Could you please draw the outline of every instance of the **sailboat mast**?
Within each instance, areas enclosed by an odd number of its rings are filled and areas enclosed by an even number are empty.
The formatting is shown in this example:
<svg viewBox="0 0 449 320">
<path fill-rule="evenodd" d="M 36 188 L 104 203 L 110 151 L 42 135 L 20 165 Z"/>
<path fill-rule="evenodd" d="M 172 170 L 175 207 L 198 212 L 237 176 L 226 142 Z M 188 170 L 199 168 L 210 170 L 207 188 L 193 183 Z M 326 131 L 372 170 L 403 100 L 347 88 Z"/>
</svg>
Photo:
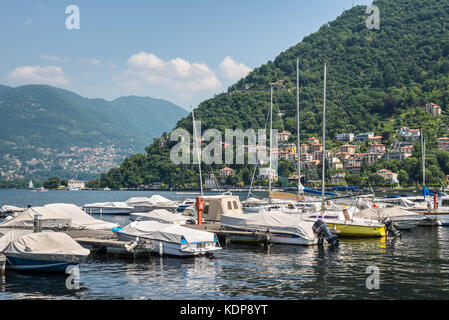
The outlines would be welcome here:
<svg viewBox="0 0 449 320">
<path fill-rule="evenodd" d="M 273 140 L 272 133 L 272 108 L 273 92 L 273 88 L 271 85 L 270 92 L 270 151 L 269 170 L 269 192 L 271 192 L 271 187 L 272 169 L 272 138 Z"/>
<path fill-rule="evenodd" d="M 193 127 L 193 131 L 196 148 L 197 150 L 199 170 L 200 180 L 200 184 L 201 196 L 203 196 L 203 188 L 202 180 L 201 161 L 201 156 L 199 147 L 198 143 L 197 132 L 195 124 L 195 119 L 193 109 L 192 110 Z"/>
<path fill-rule="evenodd" d="M 300 156 L 301 156 L 300 135 L 299 113 L 299 59 L 297 59 L 297 79 L 296 88 L 297 108 L 297 155 L 298 159 L 297 163 L 298 167 L 297 169 L 298 175 L 298 199 L 299 201 L 299 196 L 301 192 L 301 163 Z"/>
<path fill-rule="evenodd" d="M 425 184 L 425 141 L 422 129 L 421 131 L 421 136 L 422 154 L 422 171 L 423 181 L 422 179 L 423 187 L 423 194 L 425 200 L 425 196 L 426 198 L 424 190 Z"/>
<path fill-rule="evenodd" d="M 324 84 L 323 105 L 323 120 L 322 147 L 323 145 L 322 152 L 323 152 L 322 157 L 322 210 L 324 210 L 325 202 L 325 172 L 326 150 L 326 100 L 327 72 L 327 65 L 325 62 L 324 67 Z"/>
</svg>

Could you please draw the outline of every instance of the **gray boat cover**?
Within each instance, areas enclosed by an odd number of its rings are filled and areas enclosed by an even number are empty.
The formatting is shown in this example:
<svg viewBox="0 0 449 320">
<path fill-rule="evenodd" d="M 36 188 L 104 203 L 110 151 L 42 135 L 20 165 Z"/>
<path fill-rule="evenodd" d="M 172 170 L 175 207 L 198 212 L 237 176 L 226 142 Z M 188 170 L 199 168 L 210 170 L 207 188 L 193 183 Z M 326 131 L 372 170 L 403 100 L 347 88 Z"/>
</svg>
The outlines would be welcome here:
<svg viewBox="0 0 449 320">
<path fill-rule="evenodd" d="M 40 215 L 42 228 L 50 229 L 65 229 L 71 227 L 72 223 L 71 218 L 49 209 L 45 207 L 31 207 L 20 213 L 15 216 L 6 219 L 0 224 L 0 228 L 33 228 L 34 224 L 34 219 L 35 215 Z"/>
<path fill-rule="evenodd" d="M 186 223 L 187 220 L 192 220 L 189 217 L 178 214 L 171 213 L 170 211 L 163 209 L 156 209 L 149 212 L 137 213 L 132 213 L 131 218 L 142 220 L 155 221 L 163 223 L 169 223 L 182 225 Z"/>
<path fill-rule="evenodd" d="M 137 207 L 143 207 L 148 206 L 146 207 L 165 206 L 177 206 L 178 202 L 176 201 L 171 200 L 159 195 L 152 195 L 150 198 L 146 197 L 132 197 L 124 202 L 130 206 Z"/>
<path fill-rule="evenodd" d="M 294 234 L 308 240 L 314 240 L 315 235 L 312 229 L 313 222 L 302 220 L 300 215 L 288 214 L 278 211 L 269 211 L 265 212 L 248 214 L 225 214 L 221 216 L 221 226 L 251 231 L 260 231 L 265 232 L 268 228 L 271 233 L 276 232 Z"/>
<path fill-rule="evenodd" d="M 61 229 L 69 228 L 73 229 L 104 230 L 110 230 L 113 228 L 118 227 L 118 224 L 106 222 L 92 217 L 73 204 L 56 203 L 54 204 L 48 204 L 42 207 L 32 207 L 27 209 L 23 212 L 8 220 L 0 223 L 0 228 L 33 228 L 34 224 L 34 216 L 37 214 L 41 215 L 42 228 L 48 229 L 52 229 L 56 228 Z"/>
<path fill-rule="evenodd" d="M 370 208 L 364 209 L 354 214 L 354 217 L 369 219 L 374 219 L 379 220 L 388 217 L 393 220 L 395 220 L 407 217 L 407 219 L 411 218 L 422 219 L 423 215 L 413 212 L 402 209 L 400 208 L 394 207 L 392 208 Z"/>
<path fill-rule="evenodd" d="M 70 261 L 76 262 L 89 255 L 91 250 L 86 249 L 81 246 L 69 236 L 64 233 L 56 232 L 25 233 L 23 232 L 11 231 L 0 238 L 0 252 L 5 255 L 18 257 L 23 259 L 53 261 Z"/>
<path fill-rule="evenodd" d="M 180 244 L 183 237 L 188 243 L 205 242 L 213 242 L 215 237 L 214 233 L 188 228 L 175 224 L 170 224 L 153 221 L 136 221 L 123 228 L 120 232 L 130 236 L 145 238 Z"/>
<path fill-rule="evenodd" d="M 111 209 L 109 208 L 116 209 L 134 209 L 134 207 L 128 205 L 127 203 L 123 202 L 104 202 L 100 203 L 94 203 L 86 204 L 82 207 L 87 208 L 100 208 Z"/>
<path fill-rule="evenodd" d="M 107 222 L 99 219 L 96 219 L 91 216 L 75 205 L 73 204 L 61 203 L 45 204 L 44 208 L 50 209 L 52 211 L 63 216 L 70 218 L 71 220 L 72 229 L 77 229 L 100 230 L 111 230 L 119 226 L 118 224 L 114 223 Z"/>
</svg>

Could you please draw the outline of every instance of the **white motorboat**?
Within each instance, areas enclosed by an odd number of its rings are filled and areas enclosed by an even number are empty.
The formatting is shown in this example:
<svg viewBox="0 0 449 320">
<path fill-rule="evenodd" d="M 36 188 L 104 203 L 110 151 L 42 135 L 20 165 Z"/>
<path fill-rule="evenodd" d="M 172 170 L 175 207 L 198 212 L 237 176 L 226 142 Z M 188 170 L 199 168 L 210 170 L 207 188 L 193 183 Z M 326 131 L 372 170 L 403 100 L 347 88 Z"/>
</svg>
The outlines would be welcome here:
<svg viewBox="0 0 449 320">
<path fill-rule="evenodd" d="M 98 214 L 119 215 L 129 215 L 135 208 L 129 205 L 124 202 L 103 202 L 101 203 L 96 203 L 86 204 L 82 207 L 84 211 L 90 214 Z"/>
<path fill-rule="evenodd" d="M 182 226 L 177 224 L 171 224 L 154 221 L 135 221 L 123 228 L 116 228 L 112 230 L 117 234 L 119 240 L 128 241 L 135 241 L 138 243 L 150 241 L 153 247 L 152 251 L 164 255 L 169 255 L 181 257 L 195 256 L 211 254 L 222 249 L 219 245 L 216 235 L 210 232 L 188 228 Z"/>
</svg>

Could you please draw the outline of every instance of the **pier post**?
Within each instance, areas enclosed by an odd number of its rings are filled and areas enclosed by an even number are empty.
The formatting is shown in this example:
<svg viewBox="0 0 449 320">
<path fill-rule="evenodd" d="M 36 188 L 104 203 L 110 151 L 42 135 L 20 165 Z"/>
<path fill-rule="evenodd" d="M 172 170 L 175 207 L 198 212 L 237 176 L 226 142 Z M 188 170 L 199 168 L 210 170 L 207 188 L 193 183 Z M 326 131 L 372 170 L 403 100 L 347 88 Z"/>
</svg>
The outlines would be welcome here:
<svg viewBox="0 0 449 320">
<path fill-rule="evenodd" d="M 42 216 L 40 214 L 36 214 L 35 216 L 34 214 L 34 231 L 35 233 L 40 232 L 42 232 L 42 219 L 41 221 Z"/>
</svg>

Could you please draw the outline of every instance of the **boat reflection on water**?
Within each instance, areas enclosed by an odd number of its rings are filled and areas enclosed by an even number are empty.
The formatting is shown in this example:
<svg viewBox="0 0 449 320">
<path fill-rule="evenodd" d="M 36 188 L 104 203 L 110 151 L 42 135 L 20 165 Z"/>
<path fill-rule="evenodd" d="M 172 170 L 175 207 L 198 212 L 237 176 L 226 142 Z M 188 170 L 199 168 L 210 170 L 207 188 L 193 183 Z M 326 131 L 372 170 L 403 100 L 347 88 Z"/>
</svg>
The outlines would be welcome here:
<svg viewBox="0 0 449 320">
<path fill-rule="evenodd" d="M 82 274 L 79 289 L 69 289 L 66 284 L 67 279 L 69 275 L 49 273 L 43 277 L 42 275 L 18 273 L 19 272 L 7 272 L 0 282 L 0 300 L 9 299 L 74 299 L 83 299 L 88 289 L 83 285 Z"/>
</svg>

